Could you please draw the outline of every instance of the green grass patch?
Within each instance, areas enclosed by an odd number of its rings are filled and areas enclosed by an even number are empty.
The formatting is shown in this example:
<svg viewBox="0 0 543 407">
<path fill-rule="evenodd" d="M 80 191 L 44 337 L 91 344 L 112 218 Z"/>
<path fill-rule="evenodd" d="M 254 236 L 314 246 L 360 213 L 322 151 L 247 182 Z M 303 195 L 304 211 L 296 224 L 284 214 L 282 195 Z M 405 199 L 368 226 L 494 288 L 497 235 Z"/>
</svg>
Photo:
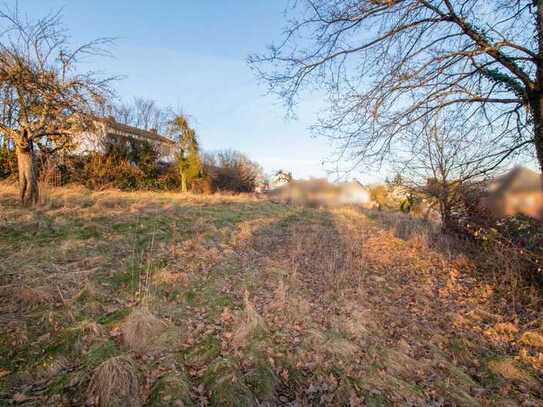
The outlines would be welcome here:
<svg viewBox="0 0 543 407">
<path fill-rule="evenodd" d="M 116 310 L 111 313 L 98 318 L 97 322 L 103 325 L 111 325 L 116 323 L 120 321 L 129 315 L 130 311 L 130 308 L 121 308 L 117 310 Z"/>
<path fill-rule="evenodd" d="M 205 337 L 192 347 L 185 353 L 184 358 L 185 363 L 190 366 L 201 367 L 211 362 L 220 355 L 220 345 L 219 340 L 214 336 L 210 335 Z"/>
<path fill-rule="evenodd" d="M 183 371 L 172 371 L 161 376 L 153 385 L 150 396 L 145 406 L 152 407 L 170 406 L 175 407 L 180 405 L 187 406 L 193 406 L 194 404 L 190 397 L 191 384 L 185 372 Z"/>
<path fill-rule="evenodd" d="M 214 405 L 233 406 L 239 407 L 246 406 L 252 406 L 256 405 L 255 397 L 239 375 L 239 368 L 235 362 L 230 359 L 224 358 L 218 358 L 211 363 L 205 373 L 203 380 L 211 394 L 211 400 Z"/>
<path fill-rule="evenodd" d="M 111 340 L 107 340 L 104 342 L 95 344 L 91 347 L 86 355 L 83 363 L 86 368 L 90 370 L 95 368 L 103 362 L 108 359 L 117 355 L 119 351 L 115 343 Z"/>
</svg>

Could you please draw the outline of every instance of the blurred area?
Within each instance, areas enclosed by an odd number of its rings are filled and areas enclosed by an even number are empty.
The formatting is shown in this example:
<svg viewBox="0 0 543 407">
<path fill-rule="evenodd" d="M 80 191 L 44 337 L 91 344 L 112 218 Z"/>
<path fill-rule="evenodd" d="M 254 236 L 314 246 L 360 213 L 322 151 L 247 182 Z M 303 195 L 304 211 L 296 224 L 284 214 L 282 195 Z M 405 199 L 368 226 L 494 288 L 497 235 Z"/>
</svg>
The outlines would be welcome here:
<svg viewBox="0 0 543 407">
<path fill-rule="evenodd" d="M 332 183 L 324 179 L 313 179 L 309 180 L 293 180 L 265 192 L 266 196 L 273 200 L 314 207 L 333 207 L 345 205 L 358 205 L 365 208 L 375 208 L 379 205 L 372 197 L 370 190 L 356 180 L 340 183 Z"/>
<path fill-rule="evenodd" d="M 538 219 L 543 219 L 543 189 L 542 185 L 543 181 L 539 174 L 527 168 L 519 166 L 507 173 L 492 180 L 482 194 L 479 206 L 494 218 L 501 218 L 519 215 L 523 215 Z"/>
<path fill-rule="evenodd" d="M 354 179 L 347 182 L 333 183 L 325 179 L 294 180 L 291 176 L 279 175 L 263 188 L 257 191 L 272 200 L 300 205 L 315 207 L 334 207 L 346 205 L 354 205 L 369 209 L 398 210 L 441 223 L 439 205 L 439 198 L 442 194 L 442 187 L 435 179 L 428 179 L 423 186 L 410 186 L 392 182 L 367 186 Z M 447 184 L 447 195 L 458 195 L 451 202 L 451 209 L 457 215 L 466 212 L 491 221 L 521 215 L 539 220 L 543 220 L 543 180 L 539 174 L 525 167 L 517 166 L 502 175 L 483 182 L 472 182 L 461 185 L 454 183 Z"/>
</svg>

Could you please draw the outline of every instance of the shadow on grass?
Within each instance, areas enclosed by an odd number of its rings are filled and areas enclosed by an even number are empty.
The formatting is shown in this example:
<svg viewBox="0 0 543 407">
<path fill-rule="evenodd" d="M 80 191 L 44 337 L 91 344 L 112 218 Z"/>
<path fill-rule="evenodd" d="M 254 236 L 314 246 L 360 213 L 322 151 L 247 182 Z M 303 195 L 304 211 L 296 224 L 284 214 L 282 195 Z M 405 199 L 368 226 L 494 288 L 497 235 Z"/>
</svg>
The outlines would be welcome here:
<svg viewBox="0 0 543 407">
<path fill-rule="evenodd" d="M 508 357 L 470 326 L 458 325 L 458 318 L 467 314 L 472 304 L 465 286 L 454 278 L 455 261 L 416 240 L 420 230 L 398 229 L 384 218 L 368 220 L 364 213 L 353 209 L 321 210 L 290 207 L 266 202 L 171 202 L 156 199 L 152 202 L 134 200 L 48 209 L 38 216 L 46 216 L 47 221 L 33 218 L 30 212 L 15 210 L 14 218 L 1 225 L 16 237 L 0 243 L 10 251 L 10 269 L 62 267 L 67 252 L 73 261 L 89 255 L 99 245 L 99 266 L 89 278 L 104 291 L 99 295 L 88 292 L 56 312 L 65 313 L 61 332 L 71 331 L 70 312 L 75 320 L 94 319 L 105 329 L 112 329 L 129 314 L 140 279 L 148 273 L 153 283 L 149 305 L 154 312 L 180 329 L 158 358 L 137 358 L 141 374 L 148 380 L 152 372 L 163 369 L 183 382 L 178 386 L 152 385 L 158 391 L 148 398 L 160 406 L 173 401 L 168 387 L 173 387 L 179 399 L 221 405 L 291 404 L 312 405 L 383 405 L 449 403 L 460 405 L 518 399 L 523 385 L 532 399 L 539 395 L 532 378 L 520 382 L 489 371 L 486 361 Z M 96 351 L 91 364 L 76 343 L 69 345 L 71 366 L 96 366 Z M 77 393 L 62 384 L 50 392 L 75 398 L 71 401 L 83 404 L 86 382 L 82 380 Z M 106 356 L 128 351 L 108 337 Z M 36 340 L 45 333 L 35 329 L 27 334 L 36 349 L 46 346 Z M 49 240 L 33 241 L 32 228 L 37 227 Z M 21 248 L 33 244 L 34 257 L 26 258 Z M 493 396 L 507 384 L 509 394 Z M 86 244 L 60 248 L 73 240 Z M 15 379 L 9 393 L 20 391 Z M 22 361 L 19 367 L 22 372 L 27 368 Z M 34 390 L 25 383 L 28 395 Z M 164 272 L 159 283 L 154 279 Z"/>
</svg>

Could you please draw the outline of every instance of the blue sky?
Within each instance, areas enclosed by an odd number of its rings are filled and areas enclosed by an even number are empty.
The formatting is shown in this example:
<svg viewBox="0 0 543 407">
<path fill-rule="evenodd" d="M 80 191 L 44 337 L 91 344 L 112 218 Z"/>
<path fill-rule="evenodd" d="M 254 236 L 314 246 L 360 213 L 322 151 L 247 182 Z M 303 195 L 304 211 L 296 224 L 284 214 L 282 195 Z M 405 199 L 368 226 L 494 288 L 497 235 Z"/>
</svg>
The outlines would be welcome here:
<svg viewBox="0 0 543 407">
<path fill-rule="evenodd" d="M 246 63 L 248 54 L 262 52 L 272 41 L 280 39 L 285 22 L 284 11 L 287 0 L 157 0 L 19 0 L 19 8 L 33 17 L 62 8 L 63 20 L 75 43 L 102 37 L 117 37 L 113 50 L 114 58 L 99 58 L 94 66 L 108 74 L 121 75 L 125 77 L 114 86 L 125 101 L 137 96 L 155 99 L 159 104 L 180 107 L 192 117 L 204 150 L 214 150 L 228 148 L 240 150 L 259 163 L 270 173 L 281 168 L 292 171 L 295 177 L 326 176 L 326 167 L 321 164 L 334 152 L 327 139 L 313 139 L 308 128 L 315 120 L 317 112 L 322 106 L 316 96 L 303 99 L 296 110 L 297 120 L 286 118 L 284 109 L 275 97 L 265 95 L 265 87 L 258 82 Z"/>
</svg>

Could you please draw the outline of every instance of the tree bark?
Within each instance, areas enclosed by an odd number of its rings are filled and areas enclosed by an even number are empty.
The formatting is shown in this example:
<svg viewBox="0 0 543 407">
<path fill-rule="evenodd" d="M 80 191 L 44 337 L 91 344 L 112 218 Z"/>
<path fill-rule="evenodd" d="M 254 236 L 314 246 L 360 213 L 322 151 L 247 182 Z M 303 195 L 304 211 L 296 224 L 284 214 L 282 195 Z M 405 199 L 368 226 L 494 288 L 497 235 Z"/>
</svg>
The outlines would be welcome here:
<svg viewBox="0 0 543 407">
<path fill-rule="evenodd" d="M 26 206 L 35 204 L 38 202 L 39 192 L 38 187 L 36 163 L 32 140 L 25 143 L 17 143 L 16 152 L 18 167 L 19 191 L 21 203 Z"/>
<path fill-rule="evenodd" d="M 538 38 L 538 53 L 539 59 L 537 62 L 537 82 L 530 99 L 531 106 L 534 124 L 534 142 L 536 151 L 536 155 L 539 163 L 540 169 L 543 173 L 543 0 L 536 0 L 537 7 L 536 22 L 536 27 Z"/>
<path fill-rule="evenodd" d="M 181 192 L 185 193 L 188 191 L 187 184 L 187 178 L 185 173 L 183 171 L 181 174 Z"/>
<path fill-rule="evenodd" d="M 538 101 L 533 104 L 532 108 L 534 124 L 534 141 L 536 152 L 536 156 L 539 163 L 540 170 L 543 174 L 543 95 L 538 95 Z"/>
</svg>

